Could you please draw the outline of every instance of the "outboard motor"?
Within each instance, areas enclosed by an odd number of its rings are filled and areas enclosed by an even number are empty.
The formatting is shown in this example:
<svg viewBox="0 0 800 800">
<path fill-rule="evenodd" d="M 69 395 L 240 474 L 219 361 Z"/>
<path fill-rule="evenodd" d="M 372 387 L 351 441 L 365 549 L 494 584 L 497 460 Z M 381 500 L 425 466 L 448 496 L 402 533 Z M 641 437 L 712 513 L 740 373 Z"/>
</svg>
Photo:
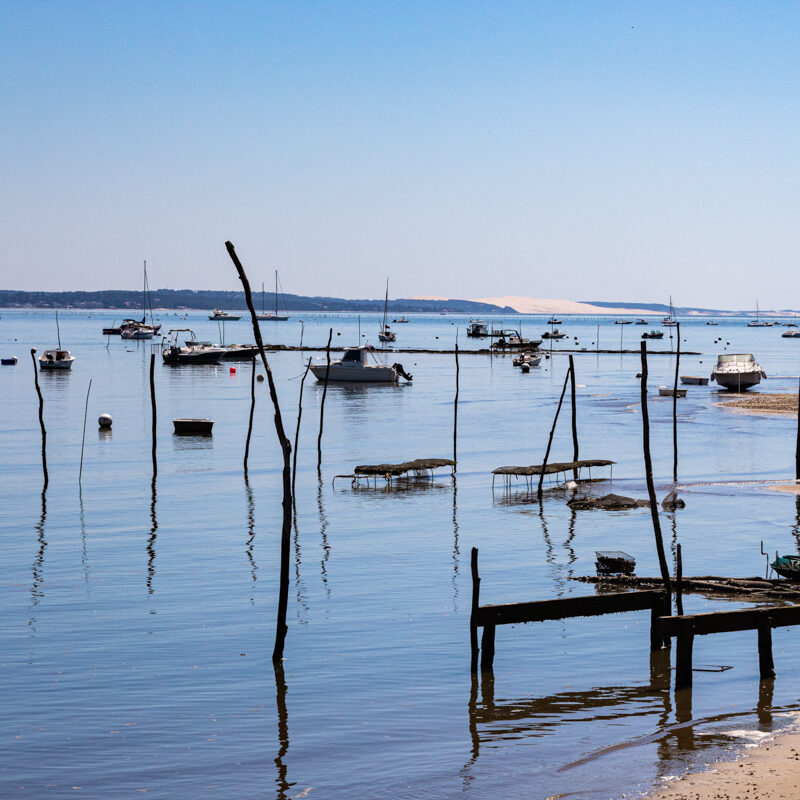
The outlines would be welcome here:
<svg viewBox="0 0 800 800">
<path fill-rule="evenodd" d="M 412 381 L 412 374 L 406 373 L 401 363 L 395 363 L 392 365 L 399 375 L 408 381 Z"/>
</svg>

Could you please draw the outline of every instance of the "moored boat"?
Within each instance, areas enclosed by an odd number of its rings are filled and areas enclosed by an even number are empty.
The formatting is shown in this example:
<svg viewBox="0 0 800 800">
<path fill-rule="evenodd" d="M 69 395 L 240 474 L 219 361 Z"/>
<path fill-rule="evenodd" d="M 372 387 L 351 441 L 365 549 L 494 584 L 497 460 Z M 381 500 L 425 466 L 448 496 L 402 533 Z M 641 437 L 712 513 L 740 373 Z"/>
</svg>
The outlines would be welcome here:
<svg viewBox="0 0 800 800">
<path fill-rule="evenodd" d="M 710 380 L 716 381 L 719 386 L 730 391 L 741 391 L 746 390 L 760 383 L 762 377 L 767 377 L 761 366 L 755 360 L 753 354 L 720 354 L 716 365 L 710 376 Z"/>
<path fill-rule="evenodd" d="M 664 335 L 663 331 L 651 330 L 651 331 L 643 333 L 641 339 L 661 339 Z"/>
<path fill-rule="evenodd" d="M 401 376 L 410 381 L 413 377 L 404 371 L 402 365 L 396 364 L 389 366 L 375 359 L 376 363 L 369 363 L 369 354 L 375 355 L 369 347 L 354 347 L 345 349 L 341 359 L 331 361 L 329 367 L 326 361 L 309 366 L 316 379 L 323 382 L 327 379 L 330 382 L 364 382 L 368 383 L 379 382 L 397 382 Z"/>
<path fill-rule="evenodd" d="M 480 319 L 470 319 L 469 323 L 467 326 L 466 332 L 468 337 L 482 338 L 490 336 L 488 327 L 485 321 Z"/>
<path fill-rule="evenodd" d="M 70 370 L 75 359 L 69 350 L 58 349 L 46 350 L 39 358 L 40 370 Z"/>
<path fill-rule="evenodd" d="M 396 341 L 396 333 L 392 331 L 386 321 L 388 302 L 388 279 L 387 277 L 385 298 L 382 323 L 378 333 L 378 337 L 381 342 L 392 342 Z"/>
<path fill-rule="evenodd" d="M 800 555 L 792 555 L 776 556 L 776 560 L 769 566 L 780 576 L 793 581 L 800 581 Z"/>
<path fill-rule="evenodd" d="M 632 324 L 632 320 L 628 319 L 616 319 L 615 324 L 621 325 L 625 325 Z"/>
<path fill-rule="evenodd" d="M 674 396 L 679 398 L 686 397 L 687 391 L 686 389 L 674 389 L 673 387 L 663 386 L 659 386 L 658 389 L 660 396 L 670 397 Z"/>
<path fill-rule="evenodd" d="M 687 385 L 699 385 L 704 386 L 708 385 L 709 379 L 705 377 L 693 376 L 681 375 L 680 378 L 681 383 Z"/>
<path fill-rule="evenodd" d="M 559 331 L 556 327 L 551 331 L 547 331 L 542 334 L 542 338 L 545 339 L 560 340 L 566 338 L 567 334 Z"/>
<path fill-rule="evenodd" d="M 264 321 L 287 321 L 290 317 L 287 315 L 280 315 L 278 309 L 278 299 L 279 295 L 278 290 L 278 273 L 276 269 L 275 274 L 275 291 L 274 295 L 275 305 L 275 309 L 274 313 L 268 312 L 265 311 L 264 302 L 264 285 L 262 281 L 262 312 L 256 315 L 257 320 Z"/>
<path fill-rule="evenodd" d="M 6 357 L 0 358 L 0 365 L 15 365 L 18 363 L 18 359 L 15 355 L 11 357 Z"/>
<path fill-rule="evenodd" d="M 213 346 L 205 342 L 198 342 L 195 337 L 194 332 L 189 329 L 172 329 L 164 339 L 162 349 L 162 357 L 164 364 L 172 366 L 183 366 L 197 364 L 217 364 L 226 353 L 226 349 Z M 192 335 L 182 347 L 179 342 L 179 334 L 187 334 Z"/>
<path fill-rule="evenodd" d="M 242 316 L 223 311 L 215 308 L 212 313 L 208 317 L 208 319 L 214 321 L 236 321 L 241 320 Z"/>
</svg>

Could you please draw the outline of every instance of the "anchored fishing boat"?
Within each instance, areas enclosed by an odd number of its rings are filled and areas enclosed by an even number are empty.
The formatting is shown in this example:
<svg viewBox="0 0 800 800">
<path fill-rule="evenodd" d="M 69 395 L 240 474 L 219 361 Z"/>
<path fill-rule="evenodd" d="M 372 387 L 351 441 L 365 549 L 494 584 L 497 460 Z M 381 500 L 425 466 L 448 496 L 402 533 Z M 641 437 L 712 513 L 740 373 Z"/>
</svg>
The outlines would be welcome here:
<svg viewBox="0 0 800 800">
<path fill-rule="evenodd" d="M 467 326 L 466 332 L 468 337 L 484 338 L 490 335 L 486 322 L 480 319 L 470 319 L 469 323 Z"/>
<path fill-rule="evenodd" d="M 551 331 L 547 331 L 542 334 L 542 338 L 545 339 L 560 340 L 566 338 L 567 334 L 559 331 L 556 327 Z"/>
<path fill-rule="evenodd" d="M 651 331 L 643 333 L 641 339 L 662 339 L 664 335 L 664 331 L 651 330 Z"/>
<path fill-rule="evenodd" d="M 182 366 L 198 364 L 217 364 L 226 353 L 225 348 L 216 347 L 205 342 L 198 342 L 193 331 L 189 329 L 171 329 L 163 341 L 162 358 L 164 363 L 171 366 Z M 191 338 L 187 340 L 183 346 L 179 343 L 180 334 L 190 334 Z"/>
<path fill-rule="evenodd" d="M 237 321 L 241 319 L 242 315 L 233 314 L 215 308 L 212 313 L 208 317 L 208 319 L 214 321 Z"/>
<path fill-rule="evenodd" d="M 326 372 L 328 382 L 398 382 L 401 376 L 408 381 L 412 381 L 412 376 L 405 372 L 401 364 L 397 363 L 389 366 L 378 360 L 372 348 L 366 347 L 354 347 L 345 350 L 341 359 L 331 361 L 329 366 L 325 363 L 311 364 L 310 369 L 318 381 L 326 381 Z M 369 362 L 372 355 L 374 363 Z"/>
<path fill-rule="evenodd" d="M 767 377 L 761 366 L 755 360 L 753 354 L 720 354 L 716 365 L 710 376 L 710 380 L 716 381 L 719 386 L 730 391 L 741 391 L 746 390 L 760 383 L 762 377 Z"/>
</svg>

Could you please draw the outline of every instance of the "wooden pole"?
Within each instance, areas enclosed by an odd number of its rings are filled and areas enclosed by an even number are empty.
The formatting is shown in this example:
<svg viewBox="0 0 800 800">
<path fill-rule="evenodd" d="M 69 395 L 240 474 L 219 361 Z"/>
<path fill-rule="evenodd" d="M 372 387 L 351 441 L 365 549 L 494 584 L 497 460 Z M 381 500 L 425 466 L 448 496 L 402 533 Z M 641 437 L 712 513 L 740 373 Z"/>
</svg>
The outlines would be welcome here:
<svg viewBox="0 0 800 800">
<path fill-rule="evenodd" d="M 558 418 L 562 405 L 570 375 L 571 367 L 567 372 L 554 419 L 550 432 L 544 460 L 539 478 L 537 493 L 538 500 L 541 503 L 543 495 L 543 481 L 546 467 Z"/>
<path fill-rule="evenodd" d="M 646 478 L 656 546 L 662 578 L 666 592 L 671 598 L 672 592 L 670 577 L 664 549 L 656 496 L 653 479 L 650 446 L 649 415 L 647 401 L 647 381 L 648 375 L 646 341 L 642 341 L 640 346 L 642 370 L 641 385 L 641 398 L 643 433 L 643 446 Z"/>
<path fill-rule="evenodd" d="M 255 405 L 256 398 L 255 393 L 256 363 L 255 354 L 252 359 L 251 388 L 251 399 L 248 429 L 243 464 L 244 475 L 247 476 L 248 472 L 248 463 L 250 443 L 251 439 Z"/>
<path fill-rule="evenodd" d="M 576 391 L 576 386 L 573 355 L 569 354 L 569 369 L 571 388 L 571 414 L 573 445 L 573 461 L 577 463 L 579 456 L 579 446 L 577 428 Z M 579 471 L 577 467 L 573 469 L 573 480 L 578 481 Z"/>
<path fill-rule="evenodd" d="M 478 651 L 477 616 L 479 605 L 479 601 L 480 579 L 478 569 L 478 548 L 473 547 L 471 551 L 472 598 L 470 625 L 471 665 L 471 672 L 476 674 L 478 667 Z"/>
<path fill-rule="evenodd" d="M 302 406 L 303 386 L 311 364 L 311 357 L 309 357 L 303 376 L 301 380 L 299 395 L 297 423 L 295 435 L 294 446 L 291 483 L 293 502 L 295 497 L 295 484 L 297 461 L 298 443 L 302 411 Z"/>
<path fill-rule="evenodd" d="M 677 395 L 679 375 L 680 349 L 680 324 L 676 323 L 677 343 L 674 380 L 673 395 L 673 481 L 677 483 L 678 453 L 677 426 Z"/>
<path fill-rule="evenodd" d="M 149 377 L 152 419 L 152 446 L 151 450 L 153 469 L 153 477 L 157 477 L 157 414 L 154 377 L 155 359 L 155 354 L 151 352 Z"/>
<path fill-rule="evenodd" d="M 283 457 L 283 497 L 282 504 L 283 512 L 281 542 L 281 562 L 276 637 L 272 657 L 273 663 L 278 663 L 282 659 L 287 628 L 286 619 L 288 600 L 291 541 L 292 496 L 291 481 L 291 444 L 284 431 L 277 393 L 273 377 L 266 356 L 255 310 L 253 305 L 250 285 L 244 269 L 235 251 L 233 244 L 227 241 L 226 248 L 233 262 L 244 289 L 247 306 L 250 312 L 255 338 L 268 380 L 269 389 L 274 408 L 274 422 Z"/>
<path fill-rule="evenodd" d="M 681 626 L 677 638 L 677 646 L 675 676 L 675 688 L 680 689 L 690 687 L 692 683 L 692 657 L 694 633 L 693 622 L 690 618 L 681 622 Z"/>
<path fill-rule="evenodd" d="M 759 621 L 758 626 L 758 643 L 760 674 L 761 680 L 772 678 L 776 675 L 774 665 L 772 650 L 772 645 L 771 624 L 768 616 L 764 615 Z"/>
<path fill-rule="evenodd" d="M 329 330 L 329 338 L 326 347 L 326 367 L 322 398 L 320 406 L 320 421 L 318 437 L 318 460 L 317 467 L 318 473 L 321 477 L 321 471 L 322 455 L 321 444 L 323 432 L 324 418 L 324 408 L 328 385 L 330 362 L 330 347 L 332 336 L 332 327 Z"/>
<path fill-rule="evenodd" d="M 458 410 L 459 388 L 459 369 L 458 346 L 458 333 L 456 333 L 455 352 L 456 382 L 454 405 L 453 441 L 453 458 L 454 464 L 453 471 L 455 474 L 457 459 L 457 432 Z"/>
<path fill-rule="evenodd" d="M 796 480 L 800 481 L 800 383 L 799 381 L 798 392 L 798 405 L 797 428 L 796 451 L 795 457 L 796 467 Z"/>
<path fill-rule="evenodd" d="M 43 492 L 47 489 L 49 482 L 46 457 L 46 430 L 43 415 L 43 398 L 38 380 L 38 376 L 37 365 L 35 356 L 36 352 L 36 348 L 31 348 L 31 356 L 34 368 L 34 374 L 35 386 L 38 397 L 39 405 L 39 418 L 42 440 L 42 448 L 41 446 L 43 473 L 44 479 Z"/>
<path fill-rule="evenodd" d="M 79 472 L 79 487 L 81 483 L 85 440 L 86 425 L 88 412 L 88 405 L 90 390 L 91 390 L 92 380 L 90 379 L 86 397 L 82 439 L 81 454 Z"/>
<path fill-rule="evenodd" d="M 684 614 L 682 594 L 682 557 L 681 544 L 677 543 L 676 570 L 676 604 L 677 614 L 682 616 Z"/>
</svg>

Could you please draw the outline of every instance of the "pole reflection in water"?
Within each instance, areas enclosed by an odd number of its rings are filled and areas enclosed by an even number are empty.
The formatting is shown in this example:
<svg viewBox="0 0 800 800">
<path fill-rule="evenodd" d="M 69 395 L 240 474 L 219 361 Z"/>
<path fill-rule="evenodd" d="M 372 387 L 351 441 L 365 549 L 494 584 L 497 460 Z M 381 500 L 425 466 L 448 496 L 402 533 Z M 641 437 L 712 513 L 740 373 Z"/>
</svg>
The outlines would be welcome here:
<svg viewBox="0 0 800 800">
<path fill-rule="evenodd" d="M 800 553 L 800 495 L 798 495 L 795 501 L 796 507 L 795 522 L 792 528 L 792 534 L 795 538 L 797 551 Z"/>
<path fill-rule="evenodd" d="M 568 578 L 572 579 L 574 572 L 572 566 L 577 559 L 575 551 L 572 546 L 572 542 L 575 536 L 575 527 L 577 512 L 574 508 L 570 507 L 570 519 L 568 527 L 568 536 L 563 545 L 568 552 L 567 569 Z"/>
<path fill-rule="evenodd" d="M 148 594 L 153 594 L 153 579 L 155 575 L 155 546 L 157 538 L 158 522 L 157 524 L 156 507 L 157 494 L 156 487 L 156 476 L 154 473 L 151 482 L 151 501 L 150 510 L 151 526 L 146 548 L 148 556 L 147 565 L 147 575 L 146 584 Z"/>
<path fill-rule="evenodd" d="M 323 498 L 323 489 L 321 478 L 318 483 L 318 489 L 317 496 L 321 530 L 321 545 L 323 552 L 323 556 L 321 562 L 321 573 L 322 581 L 325 587 L 327 598 L 331 599 L 331 591 L 328 584 L 327 565 L 331 549 L 327 539 L 326 530 L 328 526 L 328 521 L 324 511 Z"/>
<path fill-rule="evenodd" d="M 455 473 L 452 474 L 452 511 L 453 533 L 453 574 L 452 578 L 453 592 L 453 611 L 457 613 L 458 584 L 459 564 L 459 558 L 460 554 L 458 536 L 459 538 L 459 528 L 457 520 L 457 482 Z"/>
<path fill-rule="evenodd" d="M 305 585 L 302 579 L 300 570 L 301 560 L 301 549 L 299 537 L 299 531 L 296 510 L 293 516 L 293 529 L 294 533 L 293 540 L 295 556 L 295 583 L 297 599 L 297 605 L 296 616 L 300 624 L 307 624 L 308 621 L 309 609 L 306 596 Z"/>
<path fill-rule="evenodd" d="M 89 594 L 89 572 L 87 550 L 87 543 L 85 519 L 84 507 L 82 499 L 82 491 L 79 484 L 79 497 L 81 538 L 82 548 L 82 555 L 81 557 L 87 594 Z"/>
<path fill-rule="evenodd" d="M 762 730 L 771 731 L 773 720 L 773 699 L 775 678 L 761 679 L 759 685 L 757 705 L 757 716 Z"/>
<path fill-rule="evenodd" d="M 287 781 L 287 767 L 284 760 L 289 748 L 288 712 L 286 702 L 287 687 L 282 663 L 278 662 L 273 664 L 275 676 L 278 735 L 279 750 L 274 760 L 277 770 L 276 784 L 278 800 L 287 800 L 290 796 L 286 794 L 296 783 Z"/>
<path fill-rule="evenodd" d="M 249 483 L 246 470 L 244 473 L 244 480 L 247 499 L 247 521 L 248 535 L 245 553 L 250 565 L 251 577 L 252 583 L 255 584 L 257 580 L 257 566 L 253 555 L 255 534 L 254 505 L 254 497 L 252 489 Z M 254 595 L 251 594 L 250 601 L 254 606 Z"/>
<path fill-rule="evenodd" d="M 37 534 L 38 549 L 32 567 L 31 605 L 36 608 L 43 596 L 43 591 L 40 589 L 43 582 L 43 570 L 45 553 L 47 546 L 47 542 L 45 538 L 45 525 L 47 513 L 46 496 L 46 488 L 41 491 L 41 512 L 40 517 L 35 527 Z M 36 617 L 31 616 L 29 620 L 29 626 L 35 630 Z"/>
</svg>

